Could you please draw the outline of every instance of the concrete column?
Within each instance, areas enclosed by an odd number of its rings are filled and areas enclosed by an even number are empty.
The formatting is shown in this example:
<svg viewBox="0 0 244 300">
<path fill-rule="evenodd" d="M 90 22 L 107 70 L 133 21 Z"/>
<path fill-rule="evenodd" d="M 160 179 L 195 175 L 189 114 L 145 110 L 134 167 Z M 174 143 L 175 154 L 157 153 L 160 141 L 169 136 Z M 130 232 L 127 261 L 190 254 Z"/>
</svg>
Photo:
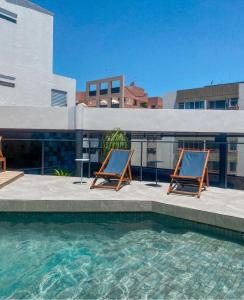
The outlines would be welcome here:
<svg viewBox="0 0 244 300">
<path fill-rule="evenodd" d="M 76 130 L 75 137 L 76 135 L 76 157 L 74 158 L 82 158 L 83 154 L 83 130 Z M 80 162 L 76 162 L 76 173 L 75 171 L 76 176 L 81 176 L 80 171 L 81 173 L 80 166 Z"/>
<path fill-rule="evenodd" d="M 207 100 L 204 100 L 204 108 L 206 111 L 207 107 Z"/>
<path fill-rule="evenodd" d="M 125 81 L 124 76 L 122 76 L 122 80 L 120 82 L 120 96 L 121 94 L 120 98 L 121 96 L 120 103 L 120 107 L 123 108 L 124 108 L 124 93 Z"/>
<path fill-rule="evenodd" d="M 227 188 L 227 179 L 228 161 L 228 152 L 227 135 L 225 134 L 221 134 L 217 136 L 216 135 L 215 141 L 219 143 L 219 183 L 221 187 L 226 188 Z"/>
<path fill-rule="evenodd" d="M 108 103 L 108 107 L 111 107 L 112 101 L 112 81 L 108 81 L 108 92 L 107 97 Z"/>
<path fill-rule="evenodd" d="M 98 83 L 94 84 L 96 85 L 96 99 L 97 107 L 101 106 L 100 105 L 100 84 Z"/>
</svg>

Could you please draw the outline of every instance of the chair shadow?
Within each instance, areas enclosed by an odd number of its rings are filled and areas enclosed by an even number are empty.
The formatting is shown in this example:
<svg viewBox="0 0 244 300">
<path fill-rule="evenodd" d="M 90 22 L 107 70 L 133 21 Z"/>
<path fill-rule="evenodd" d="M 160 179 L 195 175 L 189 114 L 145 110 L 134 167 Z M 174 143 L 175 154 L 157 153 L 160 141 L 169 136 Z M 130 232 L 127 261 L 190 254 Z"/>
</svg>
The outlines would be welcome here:
<svg viewBox="0 0 244 300">
<path fill-rule="evenodd" d="M 145 184 L 146 186 L 153 187 L 162 187 L 162 185 L 160 184 L 152 183 L 149 183 Z"/>
</svg>

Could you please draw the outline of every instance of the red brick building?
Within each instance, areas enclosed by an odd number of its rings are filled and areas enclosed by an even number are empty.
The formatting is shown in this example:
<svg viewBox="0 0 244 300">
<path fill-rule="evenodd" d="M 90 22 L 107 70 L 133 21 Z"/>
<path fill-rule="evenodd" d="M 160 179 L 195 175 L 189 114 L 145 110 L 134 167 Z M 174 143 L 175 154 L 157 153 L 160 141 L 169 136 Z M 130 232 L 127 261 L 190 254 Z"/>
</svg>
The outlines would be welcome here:
<svg viewBox="0 0 244 300">
<path fill-rule="evenodd" d="M 140 108 L 159 109 L 163 109 L 163 99 L 160 97 L 148 97 L 148 95 L 143 88 L 139 87 L 133 82 L 128 86 L 124 85 L 124 76 L 115 76 L 117 77 L 105 78 L 103 79 L 90 81 L 86 83 L 86 92 L 76 92 L 76 100 L 77 104 L 83 103 L 90 107 L 97 107 L 132 108 Z"/>
</svg>

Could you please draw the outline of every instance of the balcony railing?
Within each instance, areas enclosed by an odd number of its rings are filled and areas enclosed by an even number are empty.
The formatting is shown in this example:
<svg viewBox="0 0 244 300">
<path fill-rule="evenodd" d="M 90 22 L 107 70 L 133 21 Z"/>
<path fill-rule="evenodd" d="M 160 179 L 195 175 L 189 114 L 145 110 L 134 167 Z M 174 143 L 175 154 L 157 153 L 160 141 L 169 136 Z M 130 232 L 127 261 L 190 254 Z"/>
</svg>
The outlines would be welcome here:
<svg viewBox="0 0 244 300">
<path fill-rule="evenodd" d="M 76 139 L 44 139 L 4 138 L 2 148 L 4 156 L 7 158 L 7 169 L 22 170 L 26 173 L 48 175 L 53 174 L 55 169 L 60 169 L 67 170 L 72 175 L 76 175 L 77 166 L 74 159 L 83 155 L 89 158 L 89 163 L 84 166 L 85 175 L 90 176 L 99 166 L 104 158 L 102 142 L 101 138 L 85 138 L 83 141 L 83 148 L 80 153 L 76 153 Z M 158 166 L 159 170 L 159 179 L 168 181 L 170 175 L 175 167 L 179 154 L 178 142 L 175 137 L 171 140 L 157 140 L 153 141 L 154 146 L 153 150 L 149 148 L 147 139 L 136 139 L 132 138 L 130 141 L 130 148 L 135 150 L 132 160 L 133 174 L 135 179 L 144 180 L 154 180 L 154 170 L 152 161 L 159 160 Z M 237 146 L 237 151 L 233 153 L 224 152 L 226 155 L 224 158 L 227 172 L 226 177 L 228 187 L 244 189 L 244 170 L 242 166 L 244 165 L 244 143 L 238 141 Z M 221 143 L 211 141 L 211 145 L 214 145 L 214 151 L 211 151 L 209 162 L 210 183 L 214 185 L 219 185 L 221 173 L 223 169 L 221 165 L 223 161 L 223 148 L 228 149 L 231 142 Z"/>
</svg>

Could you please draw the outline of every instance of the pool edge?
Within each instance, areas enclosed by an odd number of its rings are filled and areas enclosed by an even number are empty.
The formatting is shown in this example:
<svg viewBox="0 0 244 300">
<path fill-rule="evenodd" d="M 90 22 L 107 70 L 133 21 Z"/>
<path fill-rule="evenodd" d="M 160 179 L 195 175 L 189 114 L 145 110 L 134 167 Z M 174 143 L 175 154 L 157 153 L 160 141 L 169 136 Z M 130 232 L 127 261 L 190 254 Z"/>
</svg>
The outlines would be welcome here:
<svg viewBox="0 0 244 300">
<path fill-rule="evenodd" d="M 178 206 L 173 204 L 165 203 L 149 200 L 70 200 L 21 200 L 15 199 L 11 200 L 8 199 L 4 200 L 0 200 L 0 212 L 95 212 L 152 212 L 180 218 L 222 228 L 237 231 L 243 233 L 244 231 L 244 219 L 236 216 L 227 215 L 210 211 L 205 211 L 188 207 Z"/>
</svg>

